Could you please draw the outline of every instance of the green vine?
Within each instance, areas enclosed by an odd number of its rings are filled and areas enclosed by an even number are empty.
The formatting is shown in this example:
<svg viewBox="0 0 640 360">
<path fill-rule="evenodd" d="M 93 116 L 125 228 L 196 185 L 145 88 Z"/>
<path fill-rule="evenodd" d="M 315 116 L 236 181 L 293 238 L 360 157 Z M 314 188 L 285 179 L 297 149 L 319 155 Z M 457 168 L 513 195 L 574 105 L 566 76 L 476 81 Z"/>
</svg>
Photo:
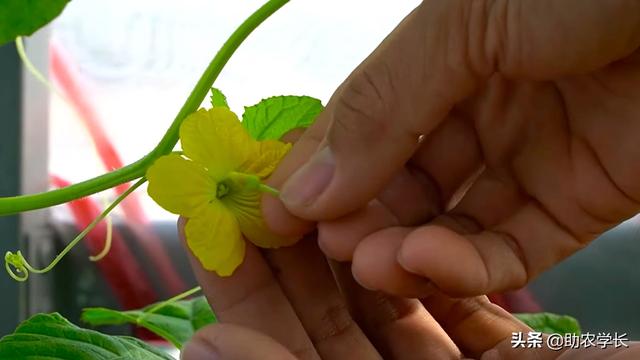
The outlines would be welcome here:
<svg viewBox="0 0 640 360">
<path fill-rule="evenodd" d="M 160 156 L 170 153 L 178 141 L 178 133 L 181 123 L 187 115 L 197 110 L 225 65 L 244 40 L 265 20 L 288 2 L 290 0 L 270 0 L 248 17 L 238 28 L 237 28 L 223 45 L 207 67 L 167 131 L 157 146 L 148 154 L 139 160 L 124 167 L 91 179 L 63 188 L 40 193 L 0 198 L 0 215 L 7 215 L 49 207 L 67 202 L 99 192 L 142 177 L 145 173 L 147 168 Z"/>
<path fill-rule="evenodd" d="M 27 281 L 30 272 L 40 274 L 46 273 L 53 269 L 62 258 L 76 245 L 101 221 L 108 216 L 111 211 L 130 194 L 147 181 L 145 177 L 139 180 L 122 194 L 112 203 L 80 233 L 59 253 L 49 265 L 42 269 L 37 269 L 30 265 L 19 250 L 15 253 L 7 251 L 5 255 L 5 268 L 10 276 L 17 281 Z M 95 257 L 90 257 L 96 260 L 105 256 L 105 250 Z"/>
</svg>

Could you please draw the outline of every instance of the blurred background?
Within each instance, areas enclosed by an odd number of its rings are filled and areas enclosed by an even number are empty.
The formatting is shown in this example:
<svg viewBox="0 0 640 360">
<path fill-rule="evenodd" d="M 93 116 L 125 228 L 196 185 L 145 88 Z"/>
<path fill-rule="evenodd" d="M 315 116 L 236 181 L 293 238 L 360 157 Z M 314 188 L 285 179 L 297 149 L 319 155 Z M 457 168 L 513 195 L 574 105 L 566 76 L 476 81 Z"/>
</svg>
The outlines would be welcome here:
<svg viewBox="0 0 640 360">
<path fill-rule="evenodd" d="M 47 74 L 56 91 L 52 93 L 22 68 L 13 43 L 0 48 L 0 196 L 37 192 L 81 181 L 137 160 L 156 145 L 210 59 L 232 31 L 264 1 L 193 0 L 178 2 L 167 0 L 73 0 L 59 18 L 26 41 L 27 53 L 38 69 Z M 126 309 L 136 308 L 174 295 L 196 285 L 176 236 L 175 216 L 162 210 L 140 189 L 112 214 L 115 225 L 112 250 L 102 262 L 90 263 L 86 257 L 102 250 L 106 229 L 103 223 L 50 274 L 32 276 L 28 283 L 19 284 L 0 273 L 0 288 L 5 294 L 0 299 L 0 337 L 12 331 L 22 318 L 36 312 L 58 311 L 77 324 L 81 308 L 92 305 Z M 263 24 L 236 52 L 215 85 L 226 94 L 231 108 L 240 115 L 244 108 L 272 95 L 310 95 L 326 102 L 336 87 L 420 1 L 330 0 L 319 2 L 294 0 Z M 635 262 L 640 255 L 638 222 L 630 220 L 558 267 L 540 276 L 527 291 L 493 296 L 495 301 L 514 311 L 542 310 L 572 315 L 581 322 L 584 331 L 628 333 L 629 339 L 640 339 L 640 270 Z M 123 186 L 82 200 L 43 211 L 0 218 L 0 251 L 26 249 L 28 259 L 37 265 L 47 264 L 77 233 L 102 211 L 105 204 L 127 188 Z M 109 331 L 127 334 L 133 330 L 123 326 Z"/>
</svg>

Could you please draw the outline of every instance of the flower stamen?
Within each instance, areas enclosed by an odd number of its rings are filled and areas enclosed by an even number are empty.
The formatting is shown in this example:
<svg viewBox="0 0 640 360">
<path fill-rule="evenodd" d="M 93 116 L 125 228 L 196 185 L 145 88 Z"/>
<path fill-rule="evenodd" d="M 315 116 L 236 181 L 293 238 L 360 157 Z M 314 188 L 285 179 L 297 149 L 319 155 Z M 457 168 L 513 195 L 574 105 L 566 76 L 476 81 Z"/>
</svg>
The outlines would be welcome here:
<svg viewBox="0 0 640 360">
<path fill-rule="evenodd" d="M 217 198 L 220 199 L 227 195 L 229 193 L 230 189 L 229 185 L 228 185 L 223 182 L 221 182 L 217 184 L 216 195 Z"/>
</svg>

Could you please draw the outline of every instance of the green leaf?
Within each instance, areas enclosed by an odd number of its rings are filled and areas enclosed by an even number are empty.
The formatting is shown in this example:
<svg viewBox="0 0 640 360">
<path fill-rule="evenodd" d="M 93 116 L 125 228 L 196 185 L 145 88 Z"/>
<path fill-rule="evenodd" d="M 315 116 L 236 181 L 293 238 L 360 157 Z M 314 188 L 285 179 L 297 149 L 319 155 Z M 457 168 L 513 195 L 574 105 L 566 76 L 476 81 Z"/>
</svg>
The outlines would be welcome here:
<svg viewBox="0 0 640 360">
<path fill-rule="evenodd" d="M 211 98 L 210 96 L 212 108 L 213 107 L 224 107 L 228 109 L 229 108 L 226 97 L 219 89 L 215 88 L 211 88 Z"/>
<path fill-rule="evenodd" d="M 314 121 L 317 116 L 323 109 L 320 100 L 306 96 L 279 96 L 265 99 L 253 106 L 245 107 L 245 111 L 243 115 L 243 125 L 254 139 L 259 140 L 277 140 L 290 131 L 297 128 L 304 128 L 310 126 Z"/>
<path fill-rule="evenodd" d="M 216 319 L 209 305 L 204 297 L 200 296 L 190 300 L 178 301 L 164 305 L 153 312 L 149 312 L 156 304 L 148 306 L 141 310 L 120 311 L 103 308 L 88 308 L 83 310 L 82 319 L 85 323 L 95 326 L 110 325 L 133 324 L 147 329 L 170 342 L 179 349 L 184 343 L 190 339 L 195 332 L 202 327 L 215 322 Z"/>
<path fill-rule="evenodd" d="M 93 330 L 84 329 L 76 326 L 57 313 L 50 314 L 37 314 L 20 324 L 13 334 L 3 337 L 0 341 L 0 359 L 25 360 L 45 359 L 50 360 L 126 360 L 174 360 L 171 356 L 160 350 L 154 348 L 137 339 L 123 336 L 109 336 Z"/>
<path fill-rule="evenodd" d="M 0 45 L 13 40 L 19 36 L 28 36 L 47 24 L 59 15 L 70 0 L 0 0 Z"/>
<path fill-rule="evenodd" d="M 518 319 L 536 331 L 547 333 L 559 333 L 561 334 L 572 333 L 579 335 L 581 331 L 579 323 L 575 318 L 567 315 L 559 315 L 551 313 L 544 312 L 540 313 L 528 313 L 514 314 Z"/>
</svg>

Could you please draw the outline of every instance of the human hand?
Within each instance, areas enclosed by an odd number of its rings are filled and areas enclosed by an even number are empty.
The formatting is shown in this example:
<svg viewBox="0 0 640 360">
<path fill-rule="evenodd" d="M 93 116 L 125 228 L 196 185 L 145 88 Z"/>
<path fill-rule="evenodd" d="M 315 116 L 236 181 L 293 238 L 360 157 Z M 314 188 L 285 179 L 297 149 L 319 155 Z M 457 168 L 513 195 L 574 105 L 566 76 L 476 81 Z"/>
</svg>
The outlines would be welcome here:
<svg viewBox="0 0 640 360">
<path fill-rule="evenodd" d="M 183 350 L 182 360 L 231 359 L 379 359 L 383 358 L 412 359 L 444 359 L 461 358 L 462 351 L 469 355 L 477 356 L 509 337 L 513 331 L 527 331 L 527 327 L 482 297 L 462 300 L 453 300 L 436 293 L 422 304 L 419 300 L 396 298 L 365 290 L 353 281 L 348 268 L 336 263 L 332 270 L 313 238 L 306 238 L 294 246 L 275 250 L 261 250 L 248 243 L 245 261 L 231 277 L 221 278 L 214 273 L 205 271 L 190 253 L 190 259 L 194 272 L 220 323 L 200 330 Z M 180 233 L 183 240 L 184 221 L 180 221 Z"/>
<path fill-rule="evenodd" d="M 465 356 L 485 360 L 514 359 L 558 360 L 585 359 L 586 353 L 570 351 L 564 353 L 543 348 L 515 349 L 511 346 L 512 332 L 529 332 L 529 328 L 502 309 L 488 301 L 484 296 L 462 299 L 452 299 L 436 291 L 422 300 L 400 298 L 366 290 L 353 281 L 348 265 L 328 262 L 317 246 L 315 239 L 307 238 L 292 247 L 275 250 L 260 250 L 249 243 L 245 261 L 230 278 L 220 278 L 215 273 L 205 271 L 194 257 L 190 255 L 192 267 L 220 323 L 200 329 L 183 349 L 181 360 L 227 359 L 250 360 L 323 359 L 459 359 Z M 607 355 L 618 354 L 617 360 L 636 358 L 640 354 L 634 344 L 629 348 L 590 351 L 599 359 L 605 359 Z M 183 223 L 179 229 L 183 240 Z"/>
<path fill-rule="evenodd" d="M 303 234 L 318 220 L 319 240 L 324 251 L 333 258 L 353 261 L 353 274 L 367 288 L 408 296 L 423 296 L 424 278 L 451 296 L 472 296 L 521 287 L 533 277 L 587 245 L 595 237 L 638 212 L 640 208 L 640 168 L 635 161 L 640 155 L 640 2 L 629 0 L 495 0 L 477 1 L 424 0 L 336 92 L 314 126 L 306 132 L 269 181 L 272 186 L 281 187 L 283 204 L 269 197 L 263 200 L 263 214 L 274 231 L 288 235 Z M 396 249 L 392 257 L 384 253 Z"/>
</svg>

